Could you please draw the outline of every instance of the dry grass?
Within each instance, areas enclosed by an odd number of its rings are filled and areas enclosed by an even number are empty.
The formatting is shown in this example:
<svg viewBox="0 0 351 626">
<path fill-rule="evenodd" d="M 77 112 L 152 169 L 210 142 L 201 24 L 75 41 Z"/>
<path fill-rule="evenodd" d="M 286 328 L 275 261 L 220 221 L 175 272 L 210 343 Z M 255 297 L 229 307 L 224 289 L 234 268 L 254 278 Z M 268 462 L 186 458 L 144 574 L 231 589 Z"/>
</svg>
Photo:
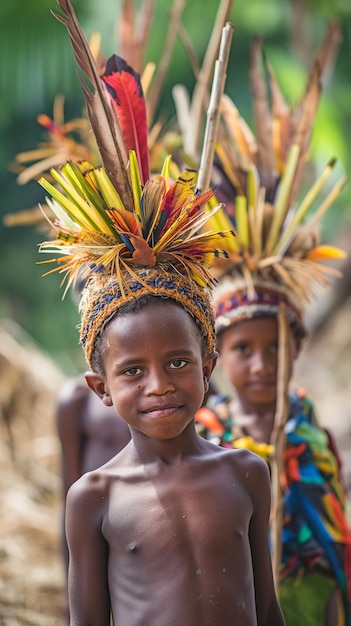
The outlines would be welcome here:
<svg viewBox="0 0 351 626">
<path fill-rule="evenodd" d="M 55 430 L 55 409 L 56 395 L 64 378 L 49 359 L 40 352 L 16 326 L 4 323 L 0 328 L 0 491 L 1 524 L 0 529 L 0 626 L 53 626 L 59 623 L 63 592 L 63 572 L 59 548 L 60 508 L 59 447 Z"/>
</svg>

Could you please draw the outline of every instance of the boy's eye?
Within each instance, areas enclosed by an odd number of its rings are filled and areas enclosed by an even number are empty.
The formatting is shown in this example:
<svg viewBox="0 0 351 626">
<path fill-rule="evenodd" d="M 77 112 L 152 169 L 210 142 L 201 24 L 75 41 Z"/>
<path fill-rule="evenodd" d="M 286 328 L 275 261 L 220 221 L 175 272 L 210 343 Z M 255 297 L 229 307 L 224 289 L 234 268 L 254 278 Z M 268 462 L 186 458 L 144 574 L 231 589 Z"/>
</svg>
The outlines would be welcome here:
<svg viewBox="0 0 351 626">
<path fill-rule="evenodd" d="M 174 359 L 170 364 L 170 368 L 174 369 L 178 369 L 182 368 L 186 365 L 186 361 L 182 359 Z"/>
<path fill-rule="evenodd" d="M 141 373 L 141 368 L 139 367 L 131 367 L 122 373 L 128 376 L 135 376 Z"/>
</svg>

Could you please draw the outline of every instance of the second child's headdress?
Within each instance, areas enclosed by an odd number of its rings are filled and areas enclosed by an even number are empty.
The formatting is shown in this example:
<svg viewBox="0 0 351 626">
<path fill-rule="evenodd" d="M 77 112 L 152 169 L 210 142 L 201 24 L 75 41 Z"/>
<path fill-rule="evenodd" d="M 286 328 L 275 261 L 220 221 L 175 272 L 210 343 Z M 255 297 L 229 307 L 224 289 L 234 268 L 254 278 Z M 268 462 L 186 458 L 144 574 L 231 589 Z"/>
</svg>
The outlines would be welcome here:
<svg viewBox="0 0 351 626">
<path fill-rule="evenodd" d="M 231 251 L 228 259 L 218 263 L 216 271 L 219 283 L 215 290 L 216 326 L 218 333 L 237 320 L 258 315 L 276 315 L 280 303 L 284 303 L 288 320 L 297 334 L 304 334 L 303 316 L 306 305 L 314 293 L 316 286 L 328 284 L 328 277 L 339 274 L 336 270 L 322 262 L 344 257 L 344 252 L 334 247 L 320 244 L 318 228 L 320 221 L 345 184 L 345 179 L 339 181 L 320 204 L 315 206 L 319 194 L 335 165 L 337 159 L 330 159 L 318 180 L 313 184 L 304 197 L 300 198 L 301 182 L 307 164 L 311 133 L 320 97 L 324 73 L 329 67 L 340 38 L 339 24 L 332 23 L 316 57 L 303 98 L 299 106 L 292 110 L 286 103 L 267 60 L 263 58 L 267 74 L 272 105 L 270 109 L 266 82 L 260 68 L 261 39 L 257 38 L 252 47 L 250 78 L 256 133 L 255 137 L 230 99 L 224 95 L 222 111 L 224 123 L 217 149 L 217 154 L 222 174 L 226 181 L 226 213 L 235 228 L 237 237 L 231 241 Z M 306 221 L 306 216 L 311 206 L 316 210 Z M 228 182 L 232 191 L 228 195 Z"/>
<path fill-rule="evenodd" d="M 206 340 L 208 352 L 212 352 L 215 344 L 213 310 L 208 292 L 215 280 L 209 269 L 214 257 L 226 257 L 227 237 L 233 233 L 204 230 L 204 226 L 221 205 L 209 209 L 207 205 L 213 197 L 213 191 L 197 192 L 197 173 L 187 169 L 173 182 L 170 177 L 170 156 L 166 161 L 160 174 L 150 177 L 146 108 L 139 76 L 124 60 L 115 55 L 108 60 L 103 77 L 97 72 L 94 60 L 69 0 L 57 0 L 64 14 L 57 18 L 66 25 L 79 67 L 83 74 L 81 78 L 89 117 L 103 163 L 99 168 L 87 162 L 68 162 L 58 170 L 51 170 L 55 185 L 42 178 L 39 182 L 52 197 L 46 200 L 57 218 L 52 225 L 56 233 L 56 240 L 41 243 L 41 251 L 61 254 L 53 271 L 64 272 L 67 288 L 79 278 L 86 281 L 80 304 L 81 318 L 80 336 L 88 364 L 92 365 L 94 345 L 99 332 L 113 315 L 126 303 L 149 294 L 173 299 L 189 312 L 199 326 Z"/>
</svg>

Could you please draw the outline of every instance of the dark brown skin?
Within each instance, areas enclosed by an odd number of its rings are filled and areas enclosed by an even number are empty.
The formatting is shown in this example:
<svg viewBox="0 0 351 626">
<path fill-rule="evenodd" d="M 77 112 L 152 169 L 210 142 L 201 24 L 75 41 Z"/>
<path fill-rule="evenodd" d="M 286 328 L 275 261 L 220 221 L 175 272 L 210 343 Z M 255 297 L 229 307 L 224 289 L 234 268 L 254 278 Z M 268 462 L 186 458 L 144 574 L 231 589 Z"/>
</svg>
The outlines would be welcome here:
<svg viewBox="0 0 351 626">
<path fill-rule="evenodd" d="M 130 432 L 128 426 L 116 413 L 112 407 L 105 406 L 87 385 L 84 375 L 66 381 L 59 395 L 57 409 L 57 427 L 62 449 L 62 469 L 64 494 L 65 496 L 70 486 L 84 473 L 101 466 L 118 453 L 130 441 Z"/>
<path fill-rule="evenodd" d="M 88 386 L 83 375 L 68 380 L 60 391 L 57 406 L 57 428 L 61 446 L 63 505 L 64 510 L 67 492 L 71 485 L 83 474 L 99 467 L 115 456 L 130 440 L 130 432 L 126 423 L 120 419 L 112 407 L 105 406 Z M 62 532 L 62 548 L 66 577 L 68 573 L 68 549 L 63 527 Z M 63 623 L 69 623 L 68 607 L 64 612 Z"/>
<path fill-rule="evenodd" d="M 219 362 L 235 392 L 235 398 L 231 406 L 231 411 L 236 423 L 244 428 L 245 432 L 253 437 L 259 442 L 269 443 L 273 427 L 276 403 L 278 333 L 277 322 L 275 318 L 265 317 L 258 317 L 237 322 L 221 333 L 219 341 Z M 290 337 L 290 377 L 293 370 L 293 363 L 298 354 L 300 347 L 300 343 L 295 341 L 291 332 Z"/>
<path fill-rule="evenodd" d="M 283 626 L 284 622 L 274 590 L 268 541 L 268 521 L 270 505 L 269 469 L 259 457 L 245 450 L 225 450 L 197 436 L 194 424 L 195 411 L 201 406 L 216 359 L 216 354 L 204 354 L 199 331 L 188 313 L 172 302 L 159 300 L 137 312 L 114 318 L 106 327 L 105 376 L 91 373 L 87 375 L 88 382 L 108 407 L 112 404 L 131 429 L 132 439 L 123 451 L 101 468 L 85 475 L 74 484 L 68 493 L 66 525 L 70 554 L 69 591 L 72 626 L 108 626 L 111 608 L 115 626 L 231 626 Z"/>
</svg>

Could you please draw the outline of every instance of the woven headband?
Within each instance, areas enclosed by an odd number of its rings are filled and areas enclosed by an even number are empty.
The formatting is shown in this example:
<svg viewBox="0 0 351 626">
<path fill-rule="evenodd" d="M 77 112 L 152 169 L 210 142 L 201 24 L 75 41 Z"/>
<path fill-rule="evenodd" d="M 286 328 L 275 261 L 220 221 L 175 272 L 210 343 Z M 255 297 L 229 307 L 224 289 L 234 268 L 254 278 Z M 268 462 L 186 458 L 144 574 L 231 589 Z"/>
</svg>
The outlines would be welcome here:
<svg viewBox="0 0 351 626">
<path fill-rule="evenodd" d="M 216 319 L 215 326 L 217 335 L 233 324 L 242 320 L 258 317 L 277 317 L 279 306 L 284 303 L 286 317 L 288 322 L 301 337 L 305 335 L 305 331 L 301 312 L 298 307 L 294 305 L 284 289 L 278 289 L 276 284 L 262 283 L 255 284 L 254 291 L 251 295 L 241 282 L 233 280 L 226 282 L 225 286 L 221 285 L 215 289 L 214 298 L 214 303 Z"/>
<path fill-rule="evenodd" d="M 163 271 L 161 267 L 151 270 L 140 270 L 136 273 L 139 279 L 130 276 L 125 286 L 128 290 L 123 294 L 115 276 L 102 283 L 95 281 L 86 286 L 80 304 L 81 317 L 80 338 L 88 364 L 92 367 L 92 358 L 95 342 L 97 337 L 106 324 L 125 304 L 149 295 L 170 299 L 181 305 L 193 318 L 206 342 L 208 353 L 213 352 L 215 345 L 215 331 L 214 327 L 215 321 L 214 311 L 208 290 L 201 288 L 190 278 L 168 270 Z"/>
</svg>

